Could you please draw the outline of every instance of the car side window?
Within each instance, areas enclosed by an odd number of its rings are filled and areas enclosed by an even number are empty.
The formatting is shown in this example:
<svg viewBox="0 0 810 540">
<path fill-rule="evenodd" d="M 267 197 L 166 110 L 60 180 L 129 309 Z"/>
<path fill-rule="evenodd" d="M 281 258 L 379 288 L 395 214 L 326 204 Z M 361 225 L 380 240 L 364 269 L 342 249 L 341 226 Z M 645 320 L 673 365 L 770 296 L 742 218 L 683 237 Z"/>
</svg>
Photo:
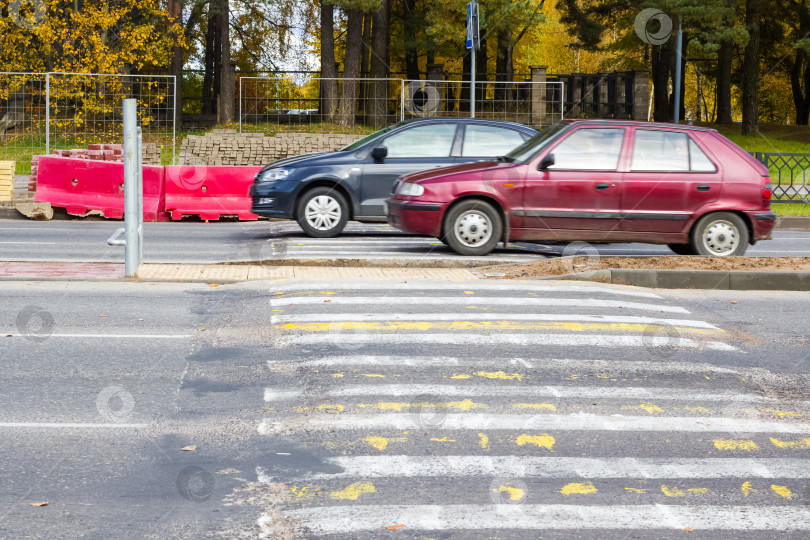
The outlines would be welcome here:
<svg viewBox="0 0 810 540">
<path fill-rule="evenodd" d="M 689 142 L 690 170 L 694 172 L 716 172 L 716 168 L 714 164 L 699 147 L 690 136 Z"/>
<path fill-rule="evenodd" d="M 574 132 L 566 138 L 552 150 L 555 162 L 549 169 L 587 170 L 616 170 L 621 152 L 625 129 L 620 128 L 584 128 Z"/>
<path fill-rule="evenodd" d="M 443 123 L 441 124 L 433 124 L 415 127 L 396 133 L 386 138 L 382 144 L 388 148 L 387 158 L 430 157 L 449 157 L 452 149 L 456 131 L 456 124 Z"/>
<path fill-rule="evenodd" d="M 466 125 L 465 128 L 462 152 L 462 157 L 492 157 L 504 155 L 525 141 L 519 132 L 511 129 L 485 125 Z"/>
<path fill-rule="evenodd" d="M 636 130 L 631 167 L 631 171 L 666 171 L 673 172 L 690 170 L 688 136 L 684 133 L 672 132 L 657 130 Z"/>
</svg>

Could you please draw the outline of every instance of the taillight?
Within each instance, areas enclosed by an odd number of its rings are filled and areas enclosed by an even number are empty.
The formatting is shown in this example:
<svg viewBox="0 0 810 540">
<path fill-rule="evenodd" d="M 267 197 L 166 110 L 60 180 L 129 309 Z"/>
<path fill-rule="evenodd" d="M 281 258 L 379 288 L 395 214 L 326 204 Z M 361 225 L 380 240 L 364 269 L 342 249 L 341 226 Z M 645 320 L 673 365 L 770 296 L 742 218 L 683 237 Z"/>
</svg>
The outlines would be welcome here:
<svg viewBox="0 0 810 540">
<path fill-rule="evenodd" d="M 772 187 L 771 180 L 769 176 L 762 177 L 762 195 L 764 199 L 770 200 L 772 197 Z"/>
</svg>

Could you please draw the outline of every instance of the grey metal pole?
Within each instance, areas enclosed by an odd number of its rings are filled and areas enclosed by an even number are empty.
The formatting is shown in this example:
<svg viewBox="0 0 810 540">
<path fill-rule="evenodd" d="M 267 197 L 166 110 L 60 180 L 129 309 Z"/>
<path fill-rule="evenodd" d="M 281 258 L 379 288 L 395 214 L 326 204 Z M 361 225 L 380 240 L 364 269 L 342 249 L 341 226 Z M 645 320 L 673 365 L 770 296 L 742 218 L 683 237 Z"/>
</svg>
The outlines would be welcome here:
<svg viewBox="0 0 810 540">
<path fill-rule="evenodd" d="M 681 96 L 681 78 L 682 56 L 682 30 L 680 22 L 677 36 L 676 55 L 676 65 L 674 86 L 675 84 L 674 93 L 674 123 L 679 123 L 679 119 Z"/>
<path fill-rule="evenodd" d="M 143 154 L 142 129 L 139 125 L 137 128 L 137 144 L 136 148 L 137 170 L 137 193 L 138 197 L 137 222 L 138 266 L 143 262 L 143 211 L 144 207 L 143 200 Z"/>
<path fill-rule="evenodd" d="M 48 155 L 50 154 L 50 73 L 46 73 L 46 97 L 45 101 L 46 119 L 46 124 L 45 128 L 46 132 L 46 150 L 45 154 Z"/>
<path fill-rule="evenodd" d="M 470 96 L 471 118 L 475 118 L 475 83 L 476 79 L 475 75 L 475 46 L 471 50 L 471 92 Z"/>
<path fill-rule="evenodd" d="M 138 163 L 136 154 L 137 140 L 137 99 L 123 99 L 123 136 L 125 208 L 125 276 L 130 277 L 135 277 L 138 269 L 138 234 L 137 213 L 138 209 L 137 178 L 137 167 Z"/>
</svg>

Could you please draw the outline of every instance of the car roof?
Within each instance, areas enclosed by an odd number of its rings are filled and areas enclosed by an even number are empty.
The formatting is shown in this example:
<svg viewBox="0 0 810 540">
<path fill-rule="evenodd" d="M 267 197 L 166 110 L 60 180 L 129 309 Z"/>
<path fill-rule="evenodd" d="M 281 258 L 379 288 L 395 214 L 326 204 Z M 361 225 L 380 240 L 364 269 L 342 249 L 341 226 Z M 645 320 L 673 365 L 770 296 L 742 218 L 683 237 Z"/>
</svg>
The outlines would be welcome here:
<svg viewBox="0 0 810 540">
<path fill-rule="evenodd" d="M 404 125 L 414 123 L 438 123 L 452 121 L 462 123 L 468 123 L 483 124 L 498 125 L 506 127 L 510 127 L 524 131 L 538 132 L 538 129 L 520 123 L 481 118 L 457 117 L 432 117 L 428 118 L 413 118 L 402 121 L 398 124 Z"/>
<path fill-rule="evenodd" d="M 593 119 L 564 119 L 563 122 L 572 126 L 585 125 L 616 126 L 628 126 L 670 129 L 683 129 L 707 132 L 717 132 L 716 129 L 685 124 L 679 124 L 659 122 L 635 121 L 629 120 Z"/>
</svg>

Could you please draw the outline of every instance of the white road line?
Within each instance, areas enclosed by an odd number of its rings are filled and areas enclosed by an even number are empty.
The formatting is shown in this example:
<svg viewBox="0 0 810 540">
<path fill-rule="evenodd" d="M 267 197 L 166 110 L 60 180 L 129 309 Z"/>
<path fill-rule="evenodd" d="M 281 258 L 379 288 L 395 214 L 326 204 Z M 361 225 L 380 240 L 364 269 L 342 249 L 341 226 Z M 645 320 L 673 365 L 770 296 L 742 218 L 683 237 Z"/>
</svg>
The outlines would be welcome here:
<svg viewBox="0 0 810 540">
<path fill-rule="evenodd" d="M 26 241 L 0 241 L 0 244 L 14 244 L 37 245 L 54 245 L 61 244 L 58 242 L 46 242 Z"/>
<path fill-rule="evenodd" d="M 468 283 L 469 290 L 476 293 L 482 291 L 505 291 L 516 292 L 524 294 L 542 292 L 567 293 L 596 293 L 662 299 L 660 295 L 651 292 L 627 288 L 622 286 L 608 287 L 597 285 L 551 285 L 539 283 L 535 281 L 523 281 L 517 284 L 506 281 L 490 280 L 475 280 Z M 375 290 L 405 290 L 411 292 L 415 289 L 413 284 L 400 282 L 381 284 L 373 282 L 356 281 L 348 283 L 344 281 L 333 279 L 319 279 L 302 282 L 297 281 L 273 285 L 273 292 L 301 292 L 323 290 L 348 291 Z M 460 291 L 465 290 L 464 284 L 441 282 L 430 282 L 420 285 L 418 291 L 428 293 L 434 291 Z"/>
<path fill-rule="evenodd" d="M 472 313 L 468 312 L 448 313 L 405 313 L 387 312 L 382 314 L 372 313 L 360 313 L 275 315 L 271 317 L 271 324 L 326 323 L 351 322 L 445 321 L 554 321 L 592 323 L 618 323 L 662 325 L 711 329 L 717 329 L 717 327 L 707 322 L 695 320 L 655 318 L 638 316 L 569 315 L 541 313 Z"/>
<path fill-rule="evenodd" d="M 636 372 L 641 370 L 652 373 L 678 373 L 726 374 L 739 376 L 740 370 L 702 363 L 678 362 L 659 363 L 642 360 L 601 360 L 550 358 L 536 358 L 529 356 L 519 358 L 469 358 L 444 356 L 348 355 L 344 356 L 328 356 L 307 360 L 267 360 L 269 368 L 279 364 L 289 364 L 300 367 L 332 367 L 336 366 L 347 367 L 391 366 L 420 367 L 448 367 L 516 364 L 518 360 L 532 364 L 535 370 L 574 370 L 578 373 L 596 370 L 602 373 L 616 373 L 615 377 L 623 378 L 627 376 L 626 371 Z"/>
<path fill-rule="evenodd" d="M 140 429 L 147 428 L 150 424 L 126 424 L 104 423 L 59 423 L 37 422 L 21 422 L 17 423 L 0 423 L 0 428 L 55 428 L 59 429 L 64 428 L 103 429 Z"/>
<path fill-rule="evenodd" d="M 337 305 L 385 305 L 389 304 L 400 305 L 416 305 L 420 306 L 433 305 L 443 306 L 458 305 L 492 306 L 551 307 L 602 308 L 632 309 L 687 314 L 691 313 L 681 306 L 620 301 L 616 300 L 601 300 L 590 298 L 575 299 L 569 298 L 538 298 L 492 297 L 471 295 L 464 297 L 453 297 L 385 296 L 378 297 L 342 296 L 296 296 L 277 299 L 278 306 L 299 305 L 320 305 L 326 307 Z"/>
<path fill-rule="evenodd" d="M 600 415 L 582 413 L 565 415 L 557 414 L 532 415 L 463 413 L 447 415 L 439 427 L 443 430 L 511 430 L 534 431 L 538 430 L 581 431 L 628 431 L 717 433 L 726 432 L 749 433 L 786 433 L 801 434 L 810 433 L 810 424 L 789 424 L 777 422 L 724 417 L 684 417 Z M 419 427 L 419 414 L 393 413 L 367 416 L 330 415 L 316 416 L 291 421 L 290 426 L 311 430 L 411 430 Z M 260 434 L 274 434 L 284 429 L 285 422 L 270 422 L 265 420 L 257 427 Z"/>
<path fill-rule="evenodd" d="M 325 480 L 345 478 L 450 477 L 504 476 L 514 478 L 564 478 L 607 479 L 630 478 L 663 479 L 778 478 L 810 479 L 810 460 L 806 459 L 696 458 L 661 458 L 657 459 L 617 458 L 585 458 L 518 456 L 420 456 L 396 455 L 392 456 L 344 456 L 327 458 L 324 463 L 340 468 L 339 472 L 319 472 L 305 475 L 306 480 L 321 479 Z M 278 481 L 266 468 L 257 467 L 258 481 L 266 483 Z"/>
<path fill-rule="evenodd" d="M 659 530 L 663 528 L 660 506 L 664 506 L 674 519 L 678 529 L 747 531 L 751 530 L 810 531 L 810 508 L 793 506 L 627 505 L 531 505 L 488 504 L 484 505 L 463 504 L 459 505 L 347 505 L 324 507 L 311 507 L 285 511 L 285 516 L 294 522 L 296 532 L 304 536 L 347 535 L 363 531 L 376 531 L 386 525 L 404 525 L 407 531 L 428 530 L 481 530 L 512 529 L 537 531 L 546 529 Z M 259 523 L 269 528 L 272 519 L 265 513 Z"/>
<path fill-rule="evenodd" d="M 44 334 L 33 336 L 38 339 L 49 338 L 90 338 L 113 339 L 181 339 L 194 337 L 194 334 L 180 334 L 176 335 L 156 334 Z M 29 335 L 0 332 L 0 336 L 5 336 L 26 338 Z"/>
<path fill-rule="evenodd" d="M 584 387 L 550 386 L 469 386 L 426 384 L 383 384 L 379 385 L 358 385 L 334 386 L 313 394 L 313 398 L 334 398 L 368 396 L 400 397 L 405 396 L 431 396 L 432 400 L 447 398 L 471 396 L 482 397 L 534 397 L 568 399 L 584 398 L 589 399 L 634 399 L 665 400 L 737 403 L 766 403 L 777 401 L 772 398 L 751 394 L 697 392 L 684 388 L 648 387 L 606 387 L 588 386 Z M 280 390 L 273 388 L 265 388 L 264 398 L 266 402 L 287 401 L 302 398 L 306 394 L 301 390 Z"/>
<path fill-rule="evenodd" d="M 299 334 L 287 333 L 276 341 L 277 346 L 297 346 L 324 345 L 332 347 L 336 345 L 356 345 L 379 344 L 383 341 L 388 345 L 457 345 L 478 346 L 501 345 L 537 346 L 602 347 L 612 348 L 625 347 L 651 347 L 658 344 L 658 339 L 647 338 L 640 335 L 606 335 L 573 333 L 569 334 L 546 334 L 526 333 L 479 335 L 463 332 L 454 334 L 444 333 L 415 334 L 389 333 L 341 333 L 337 331 L 318 334 L 309 333 Z M 680 337 L 672 348 L 698 349 L 704 346 L 692 339 Z M 704 344 L 707 349 L 722 351 L 739 351 L 736 347 L 717 341 L 709 341 Z"/>
</svg>

